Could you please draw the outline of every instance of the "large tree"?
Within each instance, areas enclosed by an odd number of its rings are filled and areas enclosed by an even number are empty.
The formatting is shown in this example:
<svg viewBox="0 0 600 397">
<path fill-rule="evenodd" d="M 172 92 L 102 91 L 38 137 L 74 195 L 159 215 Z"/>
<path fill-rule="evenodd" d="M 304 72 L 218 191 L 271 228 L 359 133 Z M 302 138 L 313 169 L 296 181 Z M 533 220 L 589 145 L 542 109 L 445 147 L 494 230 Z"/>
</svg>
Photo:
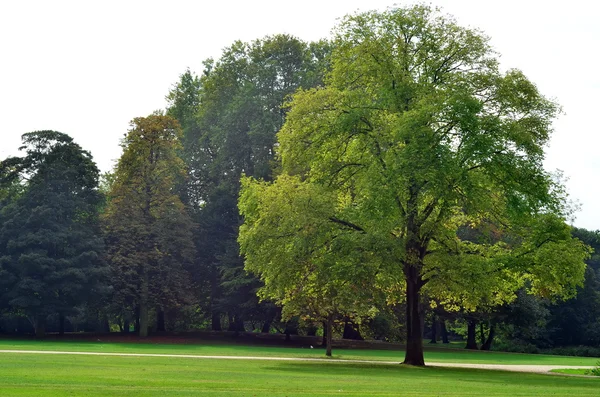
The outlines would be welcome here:
<svg viewBox="0 0 600 397">
<path fill-rule="evenodd" d="M 123 153 L 116 167 L 108 196 L 109 200 L 104 218 L 109 265 L 112 270 L 112 282 L 115 290 L 114 303 L 124 311 L 136 311 L 139 319 L 139 336 L 147 336 L 150 310 L 155 308 L 158 319 L 167 311 L 174 310 L 190 301 L 192 287 L 189 272 L 195 252 L 192 236 L 193 224 L 179 197 L 177 188 L 185 177 L 185 166 L 178 154 L 180 146 L 180 130 L 178 122 L 169 116 L 154 114 L 147 117 L 133 119 L 131 128 L 122 143 Z"/>
<path fill-rule="evenodd" d="M 0 162 L 0 183 L 12 193 L 2 199 L 3 205 L 0 210 L 0 274 L 9 285 L 5 284 L 4 294 L 14 312 L 27 316 L 33 322 L 37 336 L 44 336 L 47 315 L 58 313 L 62 332 L 65 316 L 73 312 L 76 306 L 84 304 L 92 292 L 97 291 L 106 272 L 103 261 L 103 245 L 98 220 L 98 211 L 102 200 L 98 190 L 98 170 L 90 154 L 75 143 L 68 135 L 53 131 L 38 131 L 22 135 L 25 157 L 12 157 Z"/>
<path fill-rule="evenodd" d="M 243 317 L 258 316 L 267 323 L 272 320 L 272 307 L 258 304 L 256 297 L 257 279 L 244 271 L 236 240 L 238 227 L 241 222 L 237 207 L 241 174 L 271 180 L 273 171 L 276 134 L 285 121 L 287 98 L 300 87 L 309 88 L 320 84 L 328 61 L 329 45 L 325 42 L 309 44 L 288 35 L 277 35 L 247 43 L 239 41 L 226 48 L 218 61 L 207 60 L 204 65 L 204 72 L 199 78 L 187 70 L 168 95 L 169 105 L 168 113 L 179 120 L 183 129 L 183 155 L 188 167 L 189 176 L 183 196 L 199 226 L 195 240 L 199 246 L 195 279 L 206 282 L 209 293 L 207 309 L 212 313 L 212 328 L 219 331 L 221 314 L 227 312 L 231 327 L 241 330 Z"/>
<path fill-rule="evenodd" d="M 345 18 L 335 30 L 335 43 L 325 87 L 295 93 L 285 124 L 277 136 L 283 175 L 296 175 L 305 184 L 314 184 L 331 192 L 336 204 L 325 219 L 341 230 L 371 235 L 378 240 L 379 249 L 370 252 L 393 258 L 393 269 L 385 281 L 401 275 L 406 306 L 407 344 L 405 364 L 423 365 L 422 328 L 422 299 L 424 287 L 429 296 L 442 295 L 447 278 L 460 279 L 461 275 L 484 267 L 505 274 L 508 279 L 515 274 L 526 280 L 529 289 L 540 294 L 570 294 L 583 277 L 585 246 L 571 238 L 563 219 L 566 214 L 563 188 L 543 169 L 544 147 L 551 133 L 551 123 L 558 110 L 556 104 L 542 96 L 534 85 L 518 70 L 500 71 L 495 53 L 490 48 L 488 38 L 478 31 L 461 27 L 451 18 L 425 5 L 352 15 Z M 459 230 L 465 226 L 476 227 L 489 222 L 512 236 L 508 242 L 474 244 L 461 239 Z M 265 266 L 284 267 L 295 258 L 275 255 Z M 260 246 L 247 246 L 244 253 L 250 264 L 261 250 Z M 250 217 L 243 234 L 265 226 Z M 363 266 L 379 266 L 381 260 L 364 261 Z M 288 243 L 284 235 L 281 244 L 272 246 L 284 250 Z M 247 189 L 258 189 L 259 183 L 247 183 Z M 273 280 L 258 271 L 267 285 Z M 357 252 L 369 248 L 356 244 Z M 555 255 L 562 250 L 570 255 Z"/>
</svg>

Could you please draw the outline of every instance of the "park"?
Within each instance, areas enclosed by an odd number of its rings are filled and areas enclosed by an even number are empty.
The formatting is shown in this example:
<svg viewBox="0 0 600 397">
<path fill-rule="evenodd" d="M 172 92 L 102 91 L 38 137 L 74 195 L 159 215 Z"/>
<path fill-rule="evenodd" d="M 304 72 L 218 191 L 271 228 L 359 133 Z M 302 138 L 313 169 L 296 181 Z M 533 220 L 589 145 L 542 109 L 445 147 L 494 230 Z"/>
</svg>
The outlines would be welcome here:
<svg viewBox="0 0 600 397">
<path fill-rule="evenodd" d="M 516 65 L 503 64 L 489 37 L 482 30 L 464 25 L 434 5 L 417 4 L 349 14 L 337 21 L 329 38 L 308 42 L 284 33 L 244 42 L 239 39 L 223 49 L 220 57 L 203 59 L 201 74 L 187 68 L 165 94 L 166 107 L 131 119 L 118 144 L 120 152 L 112 167 L 101 169 L 94 157 L 98 149 L 85 150 L 77 135 L 44 128 L 23 133 L 16 153 L 0 160 L 0 396 L 218 395 L 229 396 L 547 396 L 598 396 L 600 392 L 600 231 L 576 226 L 577 201 L 571 198 L 564 172 L 546 169 L 546 152 L 563 112 L 559 99 L 547 95 Z"/>
</svg>

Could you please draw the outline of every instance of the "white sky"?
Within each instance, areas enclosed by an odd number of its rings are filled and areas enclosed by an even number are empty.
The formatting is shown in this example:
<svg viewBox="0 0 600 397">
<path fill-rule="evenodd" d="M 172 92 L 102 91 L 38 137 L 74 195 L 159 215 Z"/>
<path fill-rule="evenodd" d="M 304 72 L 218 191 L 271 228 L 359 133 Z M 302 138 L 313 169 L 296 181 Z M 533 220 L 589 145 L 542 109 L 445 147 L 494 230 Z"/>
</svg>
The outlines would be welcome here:
<svg viewBox="0 0 600 397">
<path fill-rule="evenodd" d="M 209 57 L 218 58 L 222 49 L 237 39 L 248 41 L 270 34 L 289 33 L 307 41 L 327 37 L 337 18 L 357 10 L 384 9 L 395 1 L 366 0 L 242 1 L 127 1 L 53 1 L 0 0 L 0 159 L 15 153 L 22 133 L 44 129 L 51 129 L 67 133 L 92 154 L 103 171 L 109 170 L 120 153 L 119 142 L 132 118 L 146 115 L 166 105 L 164 97 L 186 67 L 200 73 L 203 60 Z M 600 158 L 596 154 L 600 146 L 600 128 L 596 119 L 600 95 L 600 22 L 600 2 L 593 0 L 494 0 L 433 0 L 432 4 L 455 16 L 461 24 L 480 28 L 490 36 L 504 68 L 518 67 L 549 97 L 557 99 L 566 113 L 555 124 L 555 133 L 547 152 L 546 169 L 561 169 L 569 179 L 567 186 L 572 198 L 582 205 L 574 225 L 594 230 L 600 228 L 600 184 L 596 179 L 600 174 Z"/>
</svg>

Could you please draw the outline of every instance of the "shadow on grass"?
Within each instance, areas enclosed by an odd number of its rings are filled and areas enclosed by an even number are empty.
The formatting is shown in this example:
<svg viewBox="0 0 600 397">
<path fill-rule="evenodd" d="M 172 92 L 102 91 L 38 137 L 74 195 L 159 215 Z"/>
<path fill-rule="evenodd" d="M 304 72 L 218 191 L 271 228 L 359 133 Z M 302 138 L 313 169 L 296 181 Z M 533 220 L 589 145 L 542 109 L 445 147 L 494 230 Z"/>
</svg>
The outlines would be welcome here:
<svg viewBox="0 0 600 397">
<path fill-rule="evenodd" d="M 600 397 L 600 379 L 553 376 L 545 374 L 538 374 L 479 369 L 461 368 L 427 367 L 416 367 L 397 364 L 342 363 L 285 362 L 260 366 L 266 371 L 300 374 L 313 377 L 340 376 L 362 378 L 385 378 L 392 377 L 417 383 L 428 380 L 436 380 L 452 382 L 456 384 L 465 383 L 477 383 L 496 384 L 498 388 L 510 383 L 530 387 L 552 386 L 558 388 L 567 389 L 573 386 L 596 389 Z"/>
</svg>

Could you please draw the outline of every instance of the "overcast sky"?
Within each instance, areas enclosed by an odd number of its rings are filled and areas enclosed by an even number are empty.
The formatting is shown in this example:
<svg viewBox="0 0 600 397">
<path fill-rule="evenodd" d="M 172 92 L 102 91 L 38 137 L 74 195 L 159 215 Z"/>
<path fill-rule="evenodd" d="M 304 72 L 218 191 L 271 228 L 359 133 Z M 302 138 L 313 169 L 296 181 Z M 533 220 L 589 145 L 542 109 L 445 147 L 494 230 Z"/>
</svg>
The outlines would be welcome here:
<svg viewBox="0 0 600 397">
<path fill-rule="evenodd" d="M 166 106 L 165 97 L 170 87 L 187 67 L 200 74 L 203 60 L 209 57 L 218 58 L 222 49 L 238 39 L 248 41 L 271 34 L 288 33 L 307 41 L 327 37 L 337 18 L 359 10 L 383 9 L 394 5 L 394 1 L 365 0 L 243 1 L 127 1 L 50 1 L 0 1 L 0 159 L 15 153 L 22 133 L 44 129 L 51 129 L 67 133 L 92 154 L 103 171 L 109 170 L 120 154 L 119 140 L 127 130 L 130 120 Z M 461 24 L 479 28 L 489 35 L 504 68 L 520 68 L 549 97 L 554 98 L 563 106 L 565 113 L 555 122 L 555 133 L 547 151 L 546 169 L 561 169 L 569 179 L 567 185 L 571 198 L 582 204 L 574 225 L 595 230 L 600 228 L 600 157 L 596 154 L 600 148 L 600 130 L 598 121 L 600 90 L 600 22 L 600 2 L 593 0 L 548 1 L 522 0 L 434 0 L 432 4 L 455 16 Z"/>
</svg>

